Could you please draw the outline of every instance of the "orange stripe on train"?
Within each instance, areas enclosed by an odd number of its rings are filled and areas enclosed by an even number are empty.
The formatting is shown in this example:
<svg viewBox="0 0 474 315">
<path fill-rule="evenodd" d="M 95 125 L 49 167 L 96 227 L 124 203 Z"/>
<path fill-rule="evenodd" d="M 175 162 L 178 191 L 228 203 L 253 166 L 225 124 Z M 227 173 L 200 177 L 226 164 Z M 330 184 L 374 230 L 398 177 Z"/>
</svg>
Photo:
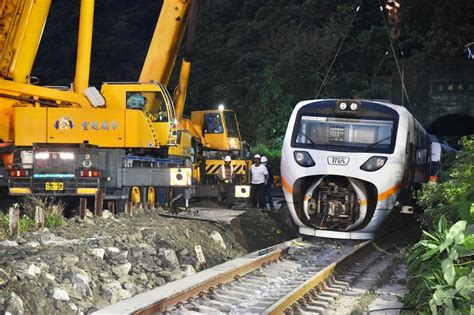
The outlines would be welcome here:
<svg viewBox="0 0 474 315">
<path fill-rule="evenodd" d="M 377 201 L 379 202 L 384 200 L 398 192 L 401 186 L 401 181 L 400 181 L 384 192 L 378 195 Z M 282 176 L 281 179 L 282 185 L 285 190 L 290 193 L 294 193 L 292 188 L 286 181 Z M 360 205 L 367 205 L 367 201 L 365 198 L 364 200 L 360 200 Z"/>
<path fill-rule="evenodd" d="M 286 181 L 282 176 L 281 178 L 281 182 L 283 187 L 287 192 L 291 194 L 293 193 L 293 189 L 292 188 Z"/>
<path fill-rule="evenodd" d="M 384 192 L 378 195 L 377 201 L 379 201 L 379 202 L 384 200 L 398 192 L 401 186 L 401 181 L 400 181 Z"/>
</svg>

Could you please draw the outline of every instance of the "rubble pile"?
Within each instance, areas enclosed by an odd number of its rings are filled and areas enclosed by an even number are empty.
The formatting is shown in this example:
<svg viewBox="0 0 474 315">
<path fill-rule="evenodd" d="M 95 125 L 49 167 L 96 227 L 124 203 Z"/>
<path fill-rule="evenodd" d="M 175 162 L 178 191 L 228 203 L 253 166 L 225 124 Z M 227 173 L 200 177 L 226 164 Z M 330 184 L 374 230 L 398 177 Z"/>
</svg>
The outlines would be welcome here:
<svg viewBox="0 0 474 315">
<path fill-rule="evenodd" d="M 0 313 L 21 314 L 86 314 L 136 294 L 188 276 L 198 271 L 240 256 L 247 252 L 234 228 L 223 227 L 205 221 L 185 220 L 159 216 L 156 211 L 144 210 L 132 217 L 116 216 L 105 210 L 103 218 L 94 218 L 90 212 L 83 220 L 77 217 L 69 219 L 64 225 L 51 232 L 47 229 L 27 233 L 15 240 L 7 240 L 0 242 Z M 197 245 L 201 246 L 206 261 L 200 263 L 194 250 Z"/>
</svg>

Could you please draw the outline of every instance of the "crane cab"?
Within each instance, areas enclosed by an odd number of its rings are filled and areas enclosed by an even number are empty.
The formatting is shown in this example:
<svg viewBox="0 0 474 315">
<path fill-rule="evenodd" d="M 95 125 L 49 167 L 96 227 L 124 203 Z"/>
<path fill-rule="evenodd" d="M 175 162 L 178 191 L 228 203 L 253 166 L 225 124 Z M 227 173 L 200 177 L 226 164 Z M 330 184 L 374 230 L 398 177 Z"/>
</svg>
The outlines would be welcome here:
<svg viewBox="0 0 474 315">
<path fill-rule="evenodd" d="M 224 151 L 240 151 L 242 148 L 239 128 L 235 112 L 231 110 L 205 110 L 201 111 L 193 111 L 191 114 L 191 120 L 193 124 L 199 128 L 204 136 L 205 142 L 207 147 L 213 150 Z"/>
<path fill-rule="evenodd" d="M 101 90 L 102 94 L 105 98 L 108 109 L 118 109 L 125 110 L 125 122 L 127 126 L 125 138 L 125 147 L 158 147 L 176 144 L 177 130 L 176 117 L 172 100 L 165 86 L 159 83 L 104 83 Z"/>
</svg>

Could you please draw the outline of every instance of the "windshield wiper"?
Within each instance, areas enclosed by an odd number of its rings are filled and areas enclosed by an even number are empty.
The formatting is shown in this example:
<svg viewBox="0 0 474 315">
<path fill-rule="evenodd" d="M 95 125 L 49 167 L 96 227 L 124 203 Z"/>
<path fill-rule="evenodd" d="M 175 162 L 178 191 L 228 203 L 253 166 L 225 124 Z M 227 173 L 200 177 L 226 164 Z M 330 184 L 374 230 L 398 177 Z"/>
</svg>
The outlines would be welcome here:
<svg viewBox="0 0 474 315">
<path fill-rule="evenodd" d="M 303 135 L 306 139 L 310 141 L 311 144 L 316 145 L 318 144 L 310 137 L 310 136 L 305 133 L 301 131 L 298 132 Z"/>
<path fill-rule="evenodd" d="M 369 150 L 375 147 L 385 141 L 391 138 L 393 136 L 390 136 L 386 137 L 374 143 L 373 143 L 366 147 L 365 148 L 364 150 Z"/>
</svg>

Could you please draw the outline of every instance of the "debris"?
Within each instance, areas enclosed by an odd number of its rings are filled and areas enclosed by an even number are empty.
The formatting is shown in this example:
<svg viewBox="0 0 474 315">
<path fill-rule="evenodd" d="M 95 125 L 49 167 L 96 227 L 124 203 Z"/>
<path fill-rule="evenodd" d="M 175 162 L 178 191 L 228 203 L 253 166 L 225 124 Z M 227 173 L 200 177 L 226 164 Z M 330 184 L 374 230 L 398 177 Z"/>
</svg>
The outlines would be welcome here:
<svg viewBox="0 0 474 315">
<path fill-rule="evenodd" d="M 26 271 L 27 274 L 35 278 L 39 275 L 41 274 L 41 269 L 34 264 L 31 264 L 27 270 Z"/>
<path fill-rule="evenodd" d="M 183 270 L 185 277 L 195 274 L 196 272 L 195 268 L 191 265 L 184 265 L 183 268 Z"/>
<path fill-rule="evenodd" d="M 221 247 L 224 249 L 227 249 L 226 245 L 224 241 L 224 240 L 219 232 L 215 231 L 213 231 L 210 235 L 209 237 Z"/>
<path fill-rule="evenodd" d="M 163 266 L 173 269 L 175 269 L 179 268 L 179 263 L 178 259 L 174 250 L 169 248 L 160 248 L 158 254 L 158 255 L 162 260 L 163 262 Z"/>
<path fill-rule="evenodd" d="M 102 290 L 103 288 L 105 298 L 111 303 L 115 303 L 121 300 L 128 298 L 132 296 L 131 293 L 126 290 L 122 289 L 120 282 L 116 281 L 111 281 L 102 285 Z"/>
<path fill-rule="evenodd" d="M 26 241 L 0 241 L 0 313 L 8 309 L 20 309 L 24 303 L 23 312 L 28 312 L 27 308 L 37 310 L 37 314 L 89 313 L 104 306 L 132 296 L 138 293 L 190 275 L 204 267 L 211 267 L 247 253 L 239 243 L 246 240 L 232 227 L 221 228 L 206 221 L 187 220 L 163 217 L 154 211 L 145 210 L 130 217 L 119 214 L 108 220 L 88 215 L 89 225 L 81 223 L 80 219 L 67 220 L 68 224 L 49 230 L 27 232 L 22 236 Z M 252 234 L 253 240 L 266 245 L 269 241 L 267 230 L 271 231 L 273 222 L 262 214 L 257 218 L 253 213 L 244 228 L 254 227 L 259 234 Z M 272 234 L 271 242 L 282 242 L 283 238 L 276 239 Z M 245 213 L 234 220 L 243 220 L 249 215 Z M 14 297 L 10 298 L 10 292 L 14 292 L 21 302 Z M 226 250 L 221 246 L 225 237 Z M 14 310 L 11 314 L 21 314 Z M 262 228 L 261 220 L 265 220 Z M 104 211 L 104 216 L 109 215 Z"/>
<path fill-rule="evenodd" d="M 78 268 L 74 268 L 64 276 L 66 277 L 65 278 L 70 280 L 71 284 L 72 284 L 75 291 L 79 296 L 83 297 L 88 296 L 86 297 L 91 297 L 92 295 L 92 291 L 89 285 L 90 281 L 89 275 L 83 270 Z"/>
<path fill-rule="evenodd" d="M 113 213 L 107 210 L 103 210 L 102 214 L 102 218 L 107 219 L 113 218 L 114 217 Z"/>
<path fill-rule="evenodd" d="M 64 301 L 69 301 L 70 299 L 69 294 L 65 290 L 55 287 L 53 293 L 53 298 L 57 300 Z"/>
<path fill-rule="evenodd" d="M 103 260 L 105 252 L 106 251 L 102 248 L 93 248 L 91 251 L 93 255 L 97 257 L 102 260 Z"/>
<path fill-rule="evenodd" d="M 125 277 L 129 272 L 131 268 L 131 265 L 128 261 L 127 263 L 113 267 L 112 270 L 115 275 L 120 278 Z"/>
<path fill-rule="evenodd" d="M 24 307 L 22 299 L 16 294 L 13 292 L 11 292 L 6 303 L 5 314 L 24 314 Z"/>
</svg>

